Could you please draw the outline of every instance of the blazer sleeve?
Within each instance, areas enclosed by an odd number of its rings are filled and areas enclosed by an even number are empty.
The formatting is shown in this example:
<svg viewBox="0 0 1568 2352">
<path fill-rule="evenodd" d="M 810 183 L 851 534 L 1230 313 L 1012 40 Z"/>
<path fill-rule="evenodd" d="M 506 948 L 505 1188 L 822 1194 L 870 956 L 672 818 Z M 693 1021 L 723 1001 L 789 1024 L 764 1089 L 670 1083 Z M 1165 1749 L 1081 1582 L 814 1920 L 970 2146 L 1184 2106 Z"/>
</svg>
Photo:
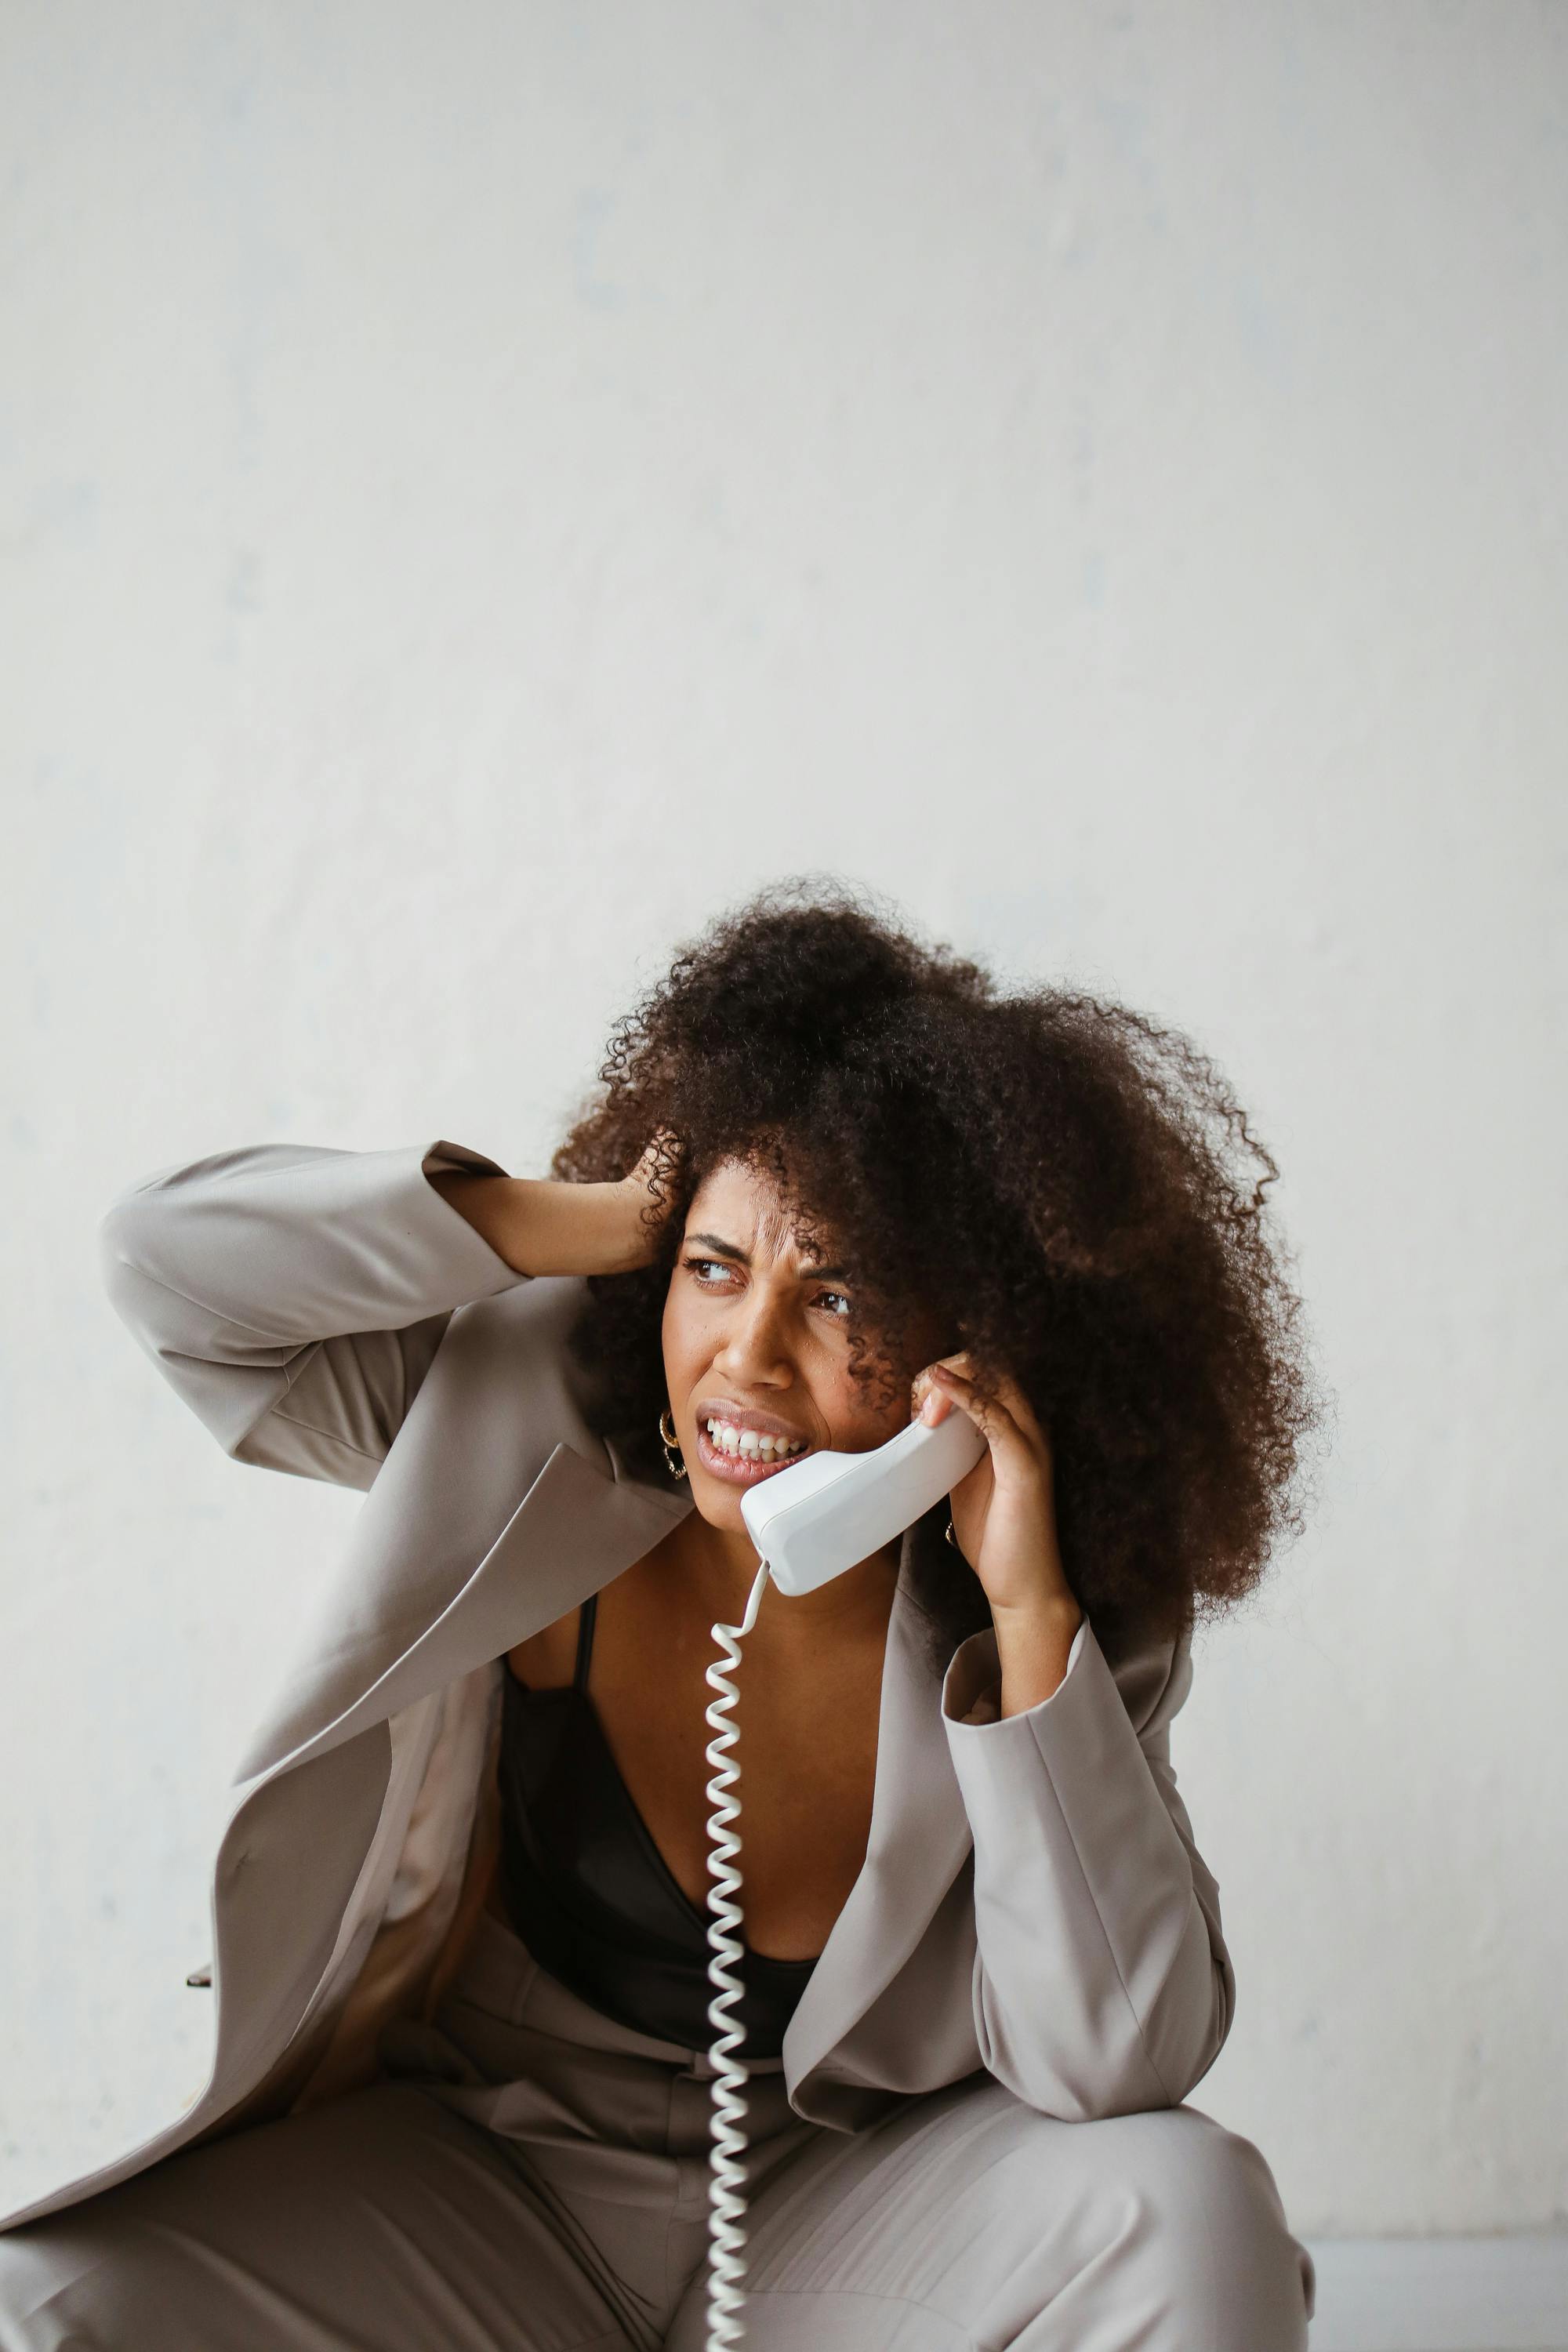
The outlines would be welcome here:
<svg viewBox="0 0 1568 2352">
<path fill-rule="evenodd" d="M 1030 2106 L 1075 2122 L 1179 2105 L 1212 2065 L 1229 2032 L 1236 1984 L 1222 1930 L 1217 1885 L 1198 1853 L 1170 1759 L 1169 1728 L 1192 1684 L 1190 1637 L 1141 1647 L 1111 1671 L 1087 1615 L 1077 1632 L 1064 1678 L 1049 1698 L 1004 1719 L 998 1712 L 999 1665 L 994 1629 L 970 1636 L 954 1654 L 942 1688 L 943 1723 L 973 1834 L 977 1953 L 972 1990 L 977 2036 L 985 2067 Z"/>
<path fill-rule="evenodd" d="M 426 1180 L 444 1169 L 507 1175 L 489 1156 L 441 1139 L 434 1142 L 366 1152 L 300 1144 L 258 1144 L 157 1170 L 130 1185 L 113 1200 L 99 1223 L 101 1273 L 111 1304 L 159 1370 L 235 1460 L 366 1490 L 389 1450 L 457 1307 L 531 1279 L 510 1266 Z"/>
</svg>

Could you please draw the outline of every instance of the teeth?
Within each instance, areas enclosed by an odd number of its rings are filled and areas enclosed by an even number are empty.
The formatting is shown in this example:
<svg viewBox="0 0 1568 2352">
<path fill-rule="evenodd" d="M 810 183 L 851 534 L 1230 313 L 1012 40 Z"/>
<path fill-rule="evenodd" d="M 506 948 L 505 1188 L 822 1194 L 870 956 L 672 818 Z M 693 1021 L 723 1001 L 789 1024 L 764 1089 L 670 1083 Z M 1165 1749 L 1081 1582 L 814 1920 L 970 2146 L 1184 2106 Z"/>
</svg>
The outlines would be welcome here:
<svg viewBox="0 0 1568 2352">
<path fill-rule="evenodd" d="M 730 1423 L 714 1417 L 708 1420 L 705 1425 L 710 1439 L 717 1447 L 730 1455 L 748 1460 L 773 1462 L 784 1459 L 805 1450 L 805 1441 L 780 1437 Z"/>
</svg>

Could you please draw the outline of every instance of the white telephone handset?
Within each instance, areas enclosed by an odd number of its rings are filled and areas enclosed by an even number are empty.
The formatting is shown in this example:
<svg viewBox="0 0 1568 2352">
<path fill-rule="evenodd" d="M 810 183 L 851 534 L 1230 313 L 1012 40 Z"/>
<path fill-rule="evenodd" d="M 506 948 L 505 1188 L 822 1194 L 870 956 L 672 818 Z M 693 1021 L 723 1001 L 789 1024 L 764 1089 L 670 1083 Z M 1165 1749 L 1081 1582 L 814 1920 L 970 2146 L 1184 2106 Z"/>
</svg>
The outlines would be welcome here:
<svg viewBox="0 0 1568 2352">
<path fill-rule="evenodd" d="M 879 1449 L 858 1453 L 816 1452 L 742 1494 L 742 1510 L 748 1532 L 775 1586 L 793 1597 L 807 1593 L 868 1557 L 919 1519 L 974 1466 L 986 1444 L 970 1417 L 954 1407 L 935 1427 L 915 1420 Z"/>
<path fill-rule="evenodd" d="M 744 2071 L 731 2055 L 745 2036 L 727 2012 L 745 1989 L 732 1969 L 744 1955 L 737 1935 L 744 1915 L 736 1900 L 742 1879 L 732 1864 L 741 1842 L 728 1831 L 741 1806 L 728 1793 L 739 1777 L 739 1767 L 726 1759 L 739 1735 L 728 1717 L 738 1696 L 729 1672 L 741 1662 L 737 1637 L 752 1630 L 768 1579 L 793 1598 L 810 1592 L 878 1551 L 935 1505 L 980 1461 L 986 1443 L 969 1416 L 954 1406 L 935 1426 L 915 1420 L 882 1446 L 862 1453 L 815 1452 L 742 1493 L 742 1515 L 761 1562 L 740 1625 L 715 1624 L 711 1629 L 730 1664 L 710 1664 L 705 1679 L 723 1695 L 705 1713 L 717 1736 L 704 1751 L 715 1775 L 708 1783 L 710 1854 L 710 1980 L 716 1991 L 707 2012 L 718 2036 L 709 2051 L 714 2070 L 712 2156 L 710 2180 L 710 2244 L 707 2352 L 728 2352 L 741 2342 L 744 2175 L 742 2167 Z"/>
</svg>

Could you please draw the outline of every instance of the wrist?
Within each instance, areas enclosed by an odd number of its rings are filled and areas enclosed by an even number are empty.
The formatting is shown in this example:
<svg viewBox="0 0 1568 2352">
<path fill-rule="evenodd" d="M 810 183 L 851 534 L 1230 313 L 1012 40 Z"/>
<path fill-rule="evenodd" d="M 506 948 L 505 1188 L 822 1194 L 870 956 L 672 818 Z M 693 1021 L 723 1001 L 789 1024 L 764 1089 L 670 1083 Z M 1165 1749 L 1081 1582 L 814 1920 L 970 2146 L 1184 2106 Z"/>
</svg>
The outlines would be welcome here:
<svg viewBox="0 0 1568 2352">
<path fill-rule="evenodd" d="M 1065 1676 L 1068 1655 L 1085 1613 L 1070 1591 L 1061 1594 L 1052 1593 L 1018 1606 L 993 1607 L 1001 1683 L 1000 1713 L 1005 1717 L 1027 1708 L 1052 1696 Z"/>
<path fill-rule="evenodd" d="M 1075 1631 L 1084 1613 L 1071 1589 L 1065 1585 L 1032 1594 L 1018 1601 L 992 1601 L 993 1620 L 999 1625 L 1023 1630 L 1034 1627 Z"/>
</svg>

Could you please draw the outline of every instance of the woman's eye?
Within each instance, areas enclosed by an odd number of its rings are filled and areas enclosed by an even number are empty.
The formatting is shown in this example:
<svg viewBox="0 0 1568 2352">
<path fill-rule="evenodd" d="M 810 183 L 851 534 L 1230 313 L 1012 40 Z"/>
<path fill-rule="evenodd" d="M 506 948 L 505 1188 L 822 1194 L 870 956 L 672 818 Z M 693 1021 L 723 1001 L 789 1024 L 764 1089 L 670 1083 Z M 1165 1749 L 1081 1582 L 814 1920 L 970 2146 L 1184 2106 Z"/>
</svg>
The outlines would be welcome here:
<svg viewBox="0 0 1568 2352">
<path fill-rule="evenodd" d="M 686 1260 L 687 1266 L 705 1286 L 715 1286 L 706 1281 L 704 1268 L 723 1276 L 729 1269 L 720 1261 L 699 1257 L 690 1257 Z"/>
<path fill-rule="evenodd" d="M 734 1270 L 727 1262 L 694 1255 L 684 1259 L 683 1263 L 700 1287 L 721 1287 L 732 1277 Z M 816 1295 L 817 1304 L 826 1303 L 828 1311 L 837 1319 L 847 1318 L 852 1313 L 852 1304 L 847 1295 L 832 1289 L 824 1289 Z"/>
</svg>

